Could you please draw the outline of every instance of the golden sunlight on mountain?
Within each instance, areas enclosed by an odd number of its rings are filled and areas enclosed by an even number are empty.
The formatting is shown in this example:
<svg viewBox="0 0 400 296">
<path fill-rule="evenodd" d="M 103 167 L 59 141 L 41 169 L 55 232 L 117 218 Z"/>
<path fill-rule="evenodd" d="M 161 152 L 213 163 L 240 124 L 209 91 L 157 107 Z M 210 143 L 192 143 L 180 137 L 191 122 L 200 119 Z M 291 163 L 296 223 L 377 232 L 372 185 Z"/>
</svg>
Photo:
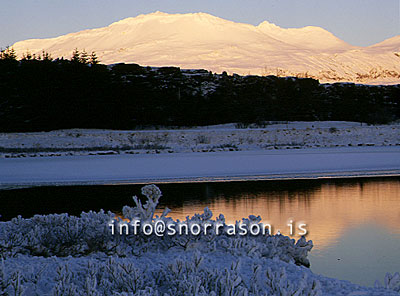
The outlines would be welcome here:
<svg viewBox="0 0 400 296">
<path fill-rule="evenodd" d="M 324 81 L 345 81 L 379 83 L 400 83 L 400 60 L 395 54 L 400 45 L 398 36 L 370 47 L 358 47 L 348 44 L 322 28 L 310 26 L 296 29 L 285 29 L 265 21 L 257 26 L 230 21 L 204 13 L 172 14 L 157 12 L 124 19 L 106 27 L 82 31 L 48 39 L 33 39 L 17 42 L 12 46 L 20 56 L 28 51 L 37 54 L 43 50 L 49 52 L 53 58 L 61 57 L 70 58 L 72 51 L 76 48 L 90 52 L 95 51 L 103 64 L 136 63 L 146 66 L 176 66 L 189 69 L 205 69 L 219 73 L 224 72 L 242 74 L 310 77 Z"/>
</svg>

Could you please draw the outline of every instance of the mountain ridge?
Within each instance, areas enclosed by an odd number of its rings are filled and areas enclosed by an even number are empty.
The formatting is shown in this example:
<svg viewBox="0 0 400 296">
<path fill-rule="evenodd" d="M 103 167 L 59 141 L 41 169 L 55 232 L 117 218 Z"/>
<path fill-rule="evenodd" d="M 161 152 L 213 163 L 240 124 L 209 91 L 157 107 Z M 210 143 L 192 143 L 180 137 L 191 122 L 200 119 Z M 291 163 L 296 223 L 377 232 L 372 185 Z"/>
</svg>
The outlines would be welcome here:
<svg viewBox="0 0 400 296">
<path fill-rule="evenodd" d="M 363 47 L 350 45 L 323 28 L 312 26 L 286 29 L 265 21 L 256 26 L 250 24 L 238 23 L 205 13 L 171 14 L 159 12 L 139 15 L 115 22 L 105 27 L 85 30 L 47 39 L 30 39 L 18 42 L 12 46 L 20 55 L 28 51 L 37 54 L 44 50 L 50 53 L 54 58 L 61 57 L 69 58 L 73 49 L 95 51 L 103 63 L 112 64 L 121 62 L 155 66 L 177 66 L 183 68 L 203 68 L 215 72 L 227 71 L 228 73 L 264 75 L 311 77 L 324 82 L 345 81 L 363 83 L 381 83 L 385 84 L 400 83 L 400 57 L 395 53 L 400 52 L 400 36 L 396 36 L 371 46 Z"/>
</svg>

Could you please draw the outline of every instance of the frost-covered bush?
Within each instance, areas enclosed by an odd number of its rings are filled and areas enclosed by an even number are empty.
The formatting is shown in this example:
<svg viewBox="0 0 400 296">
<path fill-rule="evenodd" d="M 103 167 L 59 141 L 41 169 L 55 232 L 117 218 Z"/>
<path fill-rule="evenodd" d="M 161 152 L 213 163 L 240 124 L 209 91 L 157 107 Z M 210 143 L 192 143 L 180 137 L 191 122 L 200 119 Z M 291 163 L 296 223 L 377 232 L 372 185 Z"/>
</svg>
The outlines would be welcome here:
<svg viewBox="0 0 400 296">
<path fill-rule="evenodd" d="M 30 219 L 24 219 L 19 216 L 7 222 L 0 223 L 0 257 L 14 256 L 19 253 L 37 256 L 77 256 L 86 254 L 97 251 L 107 251 L 109 248 L 108 244 L 112 238 L 108 230 L 107 222 L 114 217 L 114 214 L 101 211 L 97 213 L 93 212 L 86 213 L 82 213 L 80 217 L 70 216 L 68 214 L 36 215 Z"/>
<path fill-rule="evenodd" d="M 57 257 L 49 258 L 22 255 L 4 260 L 2 270 L 4 275 L 0 281 L 0 295 L 97 295 L 137 295 L 161 295 L 165 296 L 180 295 L 297 295 L 307 296 L 312 295 L 398 295 L 398 293 L 384 288 L 365 288 L 346 282 L 315 275 L 307 268 L 275 259 L 255 258 L 243 256 L 239 258 L 222 252 L 212 253 L 202 253 L 198 251 L 182 251 L 168 251 L 164 253 L 149 252 L 146 257 L 135 257 L 121 258 L 102 255 L 61 258 Z"/>
<path fill-rule="evenodd" d="M 400 293 L 400 274 L 397 272 L 394 274 L 387 273 L 384 279 L 384 281 L 383 285 L 377 280 L 375 283 L 375 287 L 379 288 L 383 288 L 395 291 Z"/>
<path fill-rule="evenodd" d="M 208 234 L 192 235 L 146 235 L 140 232 L 136 235 L 130 234 L 111 234 L 110 224 L 114 223 L 115 228 L 129 220 L 139 219 L 152 223 L 159 221 L 166 223 L 178 223 L 168 216 L 169 209 L 165 209 L 160 217 L 154 215 L 162 192 L 155 185 L 149 185 L 142 188 L 142 193 L 148 198 L 143 205 L 137 197 L 133 197 L 136 207 L 123 207 L 123 219 L 105 211 L 82 213 L 79 218 L 65 214 L 41 216 L 37 215 L 30 219 L 16 218 L 10 221 L 0 223 L 0 295 L 118 295 L 122 296 L 137 295 L 270 295 L 347 295 L 349 291 L 357 291 L 364 295 L 397 295 L 399 279 L 399 275 L 387 276 L 384 287 L 377 284 L 377 288 L 364 288 L 347 282 L 316 276 L 306 266 L 310 265 L 306 256 L 312 247 L 312 242 L 302 238 L 296 242 L 288 237 L 281 235 L 247 235 L 243 236 L 223 234 L 217 235 L 212 227 Z M 227 229 L 224 216 L 220 215 L 214 219 L 211 211 L 207 207 L 203 213 L 186 218 L 186 223 L 211 224 L 221 223 Z M 250 216 L 240 221 L 245 224 L 260 223 L 260 217 Z M 237 220 L 235 228 L 240 224 Z"/>
<path fill-rule="evenodd" d="M 217 250 L 222 250 L 237 256 L 246 255 L 269 258 L 278 258 L 286 262 L 292 262 L 302 265 L 309 266 L 307 255 L 312 247 L 312 242 L 302 238 L 296 243 L 294 239 L 281 235 L 271 235 L 245 236 L 222 234 L 216 235 L 213 226 L 207 234 L 194 235 L 190 234 L 169 236 L 146 235 L 140 232 L 136 235 L 121 233 L 111 234 L 110 223 L 114 224 L 117 230 L 123 225 L 129 223 L 110 212 L 97 212 L 82 213 L 80 217 L 71 216 L 67 214 L 37 215 L 30 219 L 18 217 L 0 224 L 0 257 L 8 257 L 23 254 L 48 257 L 53 256 L 81 256 L 96 252 L 102 252 L 108 255 L 116 255 L 121 257 L 132 256 L 140 256 L 151 250 L 164 251 L 170 249 L 200 249 L 204 252 L 211 252 Z M 161 195 L 159 188 L 154 185 L 149 185 L 142 188 L 142 193 L 148 198 L 143 206 L 141 201 L 134 195 L 135 207 L 124 206 L 123 211 L 124 218 L 130 220 L 139 219 L 143 222 L 153 223 L 159 220 L 166 224 L 181 222 L 168 217 L 169 209 L 165 209 L 161 217 L 155 216 L 155 212 Z M 196 223 L 200 225 L 221 223 L 226 231 L 225 217 L 221 214 L 213 221 L 211 212 L 207 207 L 202 214 L 195 214 L 192 218 L 186 217 L 186 224 Z M 243 224 L 259 223 L 261 218 L 253 216 L 242 220 Z M 238 230 L 239 221 L 236 222 L 236 230 Z"/>
</svg>

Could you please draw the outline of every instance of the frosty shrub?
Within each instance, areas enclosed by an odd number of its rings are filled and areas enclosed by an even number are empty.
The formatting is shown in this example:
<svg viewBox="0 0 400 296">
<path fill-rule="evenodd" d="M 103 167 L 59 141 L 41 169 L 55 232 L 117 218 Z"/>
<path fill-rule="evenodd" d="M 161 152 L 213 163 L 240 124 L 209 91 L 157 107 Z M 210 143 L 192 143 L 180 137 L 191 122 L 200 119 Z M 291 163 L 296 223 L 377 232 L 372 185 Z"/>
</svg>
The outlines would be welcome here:
<svg viewBox="0 0 400 296">
<path fill-rule="evenodd" d="M 133 197 L 135 207 L 124 206 L 123 211 L 124 219 L 118 218 L 113 213 L 105 211 L 84 213 L 77 217 L 66 214 L 41 216 L 37 215 L 30 219 L 18 217 L 6 222 L 0 222 L 0 295 L 125 295 L 254 295 L 337 295 L 336 291 L 342 291 L 341 295 L 347 295 L 349 291 L 357 291 L 364 295 L 397 295 L 399 279 L 398 274 L 386 276 L 384 287 L 378 283 L 376 288 L 365 288 L 345 282 L 314 275 L 307 267 L 309 263 L 307 256 L 313 245 L 303 237 L 297 241 L 282 235 L 261 235 L 257 236 L 217 235 L 212 231 L 206 234 L 196 235 L 177 235 L 173 236 L 111 234 L 109 225 L 112 221 L 117 226 L 126 223 L 126 219 L 140 219 L 149 223 L 161 220 L 166 223 L 178 222 L 167 216 L 170 209 L 166 208 L 160 217 L 154 215 L 162 192 L 154 184 L 142 187 L 142 193 L 146 198 L 144 205 L 137 197 Z M 206 207 L 203 213 L 186 218 L 186 223 L 210 224 L 221 223 L 226 227 L 224 215 L 220 215 L 214 219 L 211 211 Z M 242 219 L 242 223 L 260 223 L 261 217 L 250 216 Z"/>
<path fill-rule="evenodd" d="M 384 283 L 383 285 L 377 280 L 375 283 L 375 287 L 381 288 L 381 287 L 392 290 L 398 292 L 400 292 L 400 274 L 397 272 L 394 274 L 387 273 L 384 279 Z"/>
<path fill-rule="evenodd" d="M 101 211 L 97 213 L 93 212 L 83 213 L 79 217 L 71 216 L 67 214 L 37 215 L 30 219 L 24 219 L 19 216 L 7 222 L 0 223 L 0 257 L 4 258 L 18 254 L 27 254 L 35 256 L 79 256 L 94 252 L 100 251 L 104 252 L 110 249 L 108 245 L 112 239 L 107 226 L 106 222 L 113 218 L 114 214 Z"/>
<path fill-rule="evenodd" d="M 307 256 L 313 245 L 303 237 L 298 241 L 282 235 L 239 236 L 235 235 L 215 235 L 214 229 L 205 235 L 180 235 L 159 237 L 155 235 L 145 235 L 141 233 L 137 235 L 112 235 L 109 227 L 110 221 L 116 222 L 116 228 L 127 222 L 109 212 L 95 212 L 81 213 L 80 217 L 71 216 L 67 214 L 37 215 L 29 219 L 25 219 L 19 216 L 9 221 L 0 223 L 0 256 L 4 258 L 22 254 L 47 257 L 54 256 L 64 257 L 69 256 L 80 256 L 98 252 L 122 257 L 131 256 L 139 256 L 150 250 L 164 251 L 170 249 L 198 249 L 205 253 L 220 250 L 239 256 L 244 254 L 258 257 L 273 258 L 277 257 L 281 260 L 307 266 L 309 262 Z M 174 222 L 178 222 L 167 216 L 170 210 L 166 208 L 160 218 L 154 215 L 162 193 L 156 185 L 147 185 L 142 188 L 142 193 L 147 199 L 144 205 L 135 195 L 133 199 L 136 207 L 125 206 L 122 211 L 125 219 L 141 219 L 141 221 L 153 222 L 160 219 L 166 224 Z M 212 212 L 206 207 L 203 213 L 186 218 L 186 223 L 209 224 L 222 223 L 226 227 L 224 215 L 219 215 L 214 221 Z M 260 223 L 260 217 L 251 216 L 242 220 L 242 224 Z"/>
</svg>

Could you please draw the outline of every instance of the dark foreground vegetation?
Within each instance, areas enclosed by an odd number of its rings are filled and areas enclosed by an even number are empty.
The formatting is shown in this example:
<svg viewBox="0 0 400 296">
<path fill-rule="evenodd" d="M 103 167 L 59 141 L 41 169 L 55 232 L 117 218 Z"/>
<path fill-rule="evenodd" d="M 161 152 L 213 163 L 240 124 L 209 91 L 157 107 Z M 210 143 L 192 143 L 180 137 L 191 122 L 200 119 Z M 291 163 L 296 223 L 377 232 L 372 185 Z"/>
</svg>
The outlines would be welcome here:
<svg viewBox="0 0 400 296">
<path fill-rule="evenodd" d="M 244 76 L 221 74 L 214 74 L 205 70 L 183 70 L 173 67 L 150 68 L 132 64 L 120 64 L 109 66 L 99 64 L 96 55 L 83 52 L 74 51 L 71 59 L 52 59 L 47 53 L 37 56 L 26 54 L 18 61 L 13 49 L 6 49 L 0 53 L 0 132 L 44 131 L 71 128 L 88 128 L 131 129 L 146 126 L 186 126 L 219 124 L 231 122 L 239 122 L 245 124 L 272 121 L 291 121 L 340 120 L 365 122 L 370 124 L 391 122 L 400 118 L 400 85 L 390 86 L 370 86 L 347 83 L 321 84 L 316 80 L 309 78 L 278 78 L 274 76 Z"/>
</svg>

